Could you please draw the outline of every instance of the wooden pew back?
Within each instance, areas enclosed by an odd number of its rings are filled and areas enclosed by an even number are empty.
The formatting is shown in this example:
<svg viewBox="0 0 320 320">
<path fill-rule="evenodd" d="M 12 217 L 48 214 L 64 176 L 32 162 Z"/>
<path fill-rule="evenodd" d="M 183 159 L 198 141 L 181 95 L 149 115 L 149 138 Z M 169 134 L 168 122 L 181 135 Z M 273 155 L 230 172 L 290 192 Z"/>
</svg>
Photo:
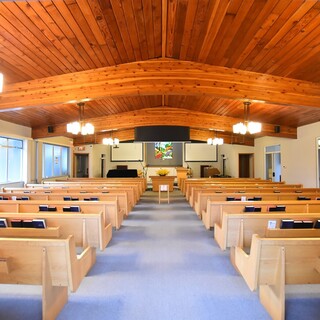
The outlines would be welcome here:
<svg viewBox="0 0 320 320">
<path fill-rule="evenodd" d="M 4 213 L 0 213 L 1 217 L 7 219 L 8 228 L 0 228 L 0 237 L 27 237 L 25 236 L 34 237 L 40 237 L 44 233 L 43 237 L 50 237 L 49 231 L 57 229 L 59 232 L 58 236 L 66 237 L 70 235 L 73 235 L 76 246 L 84 248 L 88 246 L 104 250 L 107 245 L 110 241 L 112 236 L 112 228 L 111 224 L 104 226 L 103 216 L 102 212 L 98 213 L 83 214 L 81 213 L 49 213 L 45 212 L 37 213 L 13 213 L 8 212 Z M 40 219 L 38 218 L 45 219 L 47 228 L 43 229 L 31 228 L 11 228 L 11 220 L 16 219 L 26 220 L 31 219 Z M 55 237 L 55 233 L 52 233 Z"/>
<path fill-rule="evenodd" d="M 260 207 L 262 212 L 268 212 L 270 207 L 282 205 L 286 207 L 286 213 L 292 213 L 296 212 L 301 213 L 315 213 L 320 212 L 320 201 L 316 200 L 303 200 L 299 201 L 295 200 L 271 201 L 212 201 L 208 200 L 207 206 L 207 210 L 203 212 L 202 216 L 202 220 L 206 228 L 209 229 L 214 226 L 215 223 L 221 223 L 222 215 L 223 212 L 238 213 L 243 213 L 245 206 L 253 206 Z"/>
<path fill-rule="evenodd" d="M 260 300 L 273 319 L 285 320 L 285 284 L 320 284 L 320 238 L 263 238 L 253 234 L 250 254 L 248 254 L 240 247 L 235 247 L 235 266 L 241 274 L 251 290 L 259 289 Z"/>
<path fill-rule="evenodd" d="M 274 213 L 276 212 L 260 213 L 235 213 L 223 212 L 221 223 L 214 223 L 214 237 L 219 246 L 222 250 L 239 245 L 242 247 L 246 248 L 250 247 L 253 234 L 257 234 L 262 237 L 277 236 L 283 235 L 281 237 L 289 236 L 293 237 L 296 236 L 303 237 L 308 235 L 312 237 L 320 236 L 320 229 L 280 229 L 282 219 L 305 220 L 310 220 L 315 221 L 320 219 L 320 213 L 286 213 L 282 212 Z M 275 223 L 274 224 L 275 229 L 269 229 L 269 222 Z"/>
<path fill-rule="evenodd" d="M 194 209 L 197 214 L 200 218 L 202 213 L 206 208 L 208 199 L 212 201 L 225 201 L 229 197 L 233 197 L 240 200 L 240 199 L 244 198 L 248 200 L 251 198 L 252 199 L 255 197 L 261 197 L 262 199 L 267 201 L 272 200 L 296 200 L 300 197 L 306 197 L 312 200 L 316 200 L 320 195 L 320 190 L 314 191 L 305 191 L 297 193 L 294 189 L 290 190 L 284 190 L 280 192 L 275 192 L 271 189 L 265 190 L 262 193 L 260 189 L 253 192 L 251 189 L 244 192 L 238 193 L 234 193 L 228 192 L 218 193 L 207 191 L 202 190 L 197 192 L 197 198 L 194 204 Z M 271 192 L 264 192 L 269 190 Z"/>
<path fill-rule="evenodd" d="M 39 212 L 39 205 L 47 205 L 50 207 L 55 207 L 57 212 L 63 213 L 63 207 L 79 206 L 82 213 L 92 213 L 103 212 L 104 226 L 107 226 L 110 222 L 113 227 L 119 229 L 123 220 L 123 216 L 120 212 L 118 208 L 118 204 L 116 200 L 112 201 L 69 201 L 31 200 L 26 201 L 22 200 L 4 200 L 0 201 L 0 212 Z"/>
<path fill-rule="evenodd" d="M 42 285 L 42 319 L 55 319 L 58 315 L 68 300 L 68 290 L 75 291 L 77 290 L 83 278 L 94 264 L 96 259 L 96 254 L 95 249 L 88 247 L 77 257 L 75 243 L 72 235 L 67 238 L 53 239 L 13 238 L 0 238 L 0 245 L 1 249 L 0 256 L 0 282 L 4 284 L 19 284 Z"/>
</svg>

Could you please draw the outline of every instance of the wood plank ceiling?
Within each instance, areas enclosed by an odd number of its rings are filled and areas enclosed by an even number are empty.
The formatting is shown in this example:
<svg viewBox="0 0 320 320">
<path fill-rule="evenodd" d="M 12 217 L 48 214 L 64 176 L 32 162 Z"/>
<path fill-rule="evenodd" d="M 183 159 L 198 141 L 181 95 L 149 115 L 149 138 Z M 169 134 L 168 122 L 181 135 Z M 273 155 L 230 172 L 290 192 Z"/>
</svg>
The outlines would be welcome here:
<svg viewBox="0 0 320 320">
<path fill-rule="evenodd" d="M 251 101 L 249 120 L 262 122 L 263 133 L 254 136 L 273 136 L 296 138 L 297 127 L 320 121 L 320 2 L 316 0 L 146 0 L 69 0 L 31 1 L 8 1 L 0 3 L 0 70 L 5 76 L 4 90 L 0 97 L 0 119 L 32 128 L 33 138 L 61 135 L 73 138 L 75 144 L 88 143 L 100 143 L 103 137 L 115 135 L 122 141 L 134 139 L 133 127 L 149 125 L 185 125 L 191 127 L 191 139 L 204 141 L 215 134 L 211 129 L 218 130 L 218 135 L 225 138 L 225 142 L 253 145 L 254 135 L 239 136 L 232 134 L 232 125 L 243 120 L 243 101 Z M 90 136 L 74 136 L 66 133 L 66 124 L 79 119 L 79 110 L 77 104 L 85 100 L 85 120 L 90 121 L 96 128 L 95 134 Z M 53 133 L 48 133 L 48 126 L 53 126 Z M 275 127 L 280 127 L 280 132 L 276 132 Z"/>
</svg>

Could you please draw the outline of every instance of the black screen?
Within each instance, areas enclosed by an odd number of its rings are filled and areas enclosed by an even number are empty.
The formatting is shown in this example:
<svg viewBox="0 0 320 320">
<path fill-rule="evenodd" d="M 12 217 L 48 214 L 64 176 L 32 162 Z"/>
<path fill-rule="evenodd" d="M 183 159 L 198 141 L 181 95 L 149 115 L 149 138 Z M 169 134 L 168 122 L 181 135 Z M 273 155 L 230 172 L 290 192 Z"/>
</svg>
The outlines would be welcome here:
<svg viewBox="0 0 320 320">
<path fill-rule="evenodd" d="M 174 141 L 182 141 L 180 142 L 190 141 L 190 131 L 189 127 L 177 126 L 150 126 L 146 127 L 135 127 L 135 142 L 153 142 Z"/>
</svg>

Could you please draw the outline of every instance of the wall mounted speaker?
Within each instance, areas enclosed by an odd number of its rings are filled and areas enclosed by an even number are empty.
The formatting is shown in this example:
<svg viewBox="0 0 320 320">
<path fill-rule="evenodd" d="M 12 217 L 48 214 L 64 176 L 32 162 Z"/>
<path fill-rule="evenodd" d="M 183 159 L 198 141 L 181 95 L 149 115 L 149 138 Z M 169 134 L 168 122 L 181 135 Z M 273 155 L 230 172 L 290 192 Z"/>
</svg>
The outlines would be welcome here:
<svg viewBox="0 0 320 320">
<path fill-rule="evenodd" d="M 274 132 L 276 133 L 280 133 L 280 127 L 281 126 L 277 125 L 275 126 L 274 127 Z"/>
<path fill-rule="evenodd" d="M 48 129 L 48 133 L 53 133 L 54 131 L 54 130 L 53 126 L 48 126 L 47 131 Z"/>
</svg>

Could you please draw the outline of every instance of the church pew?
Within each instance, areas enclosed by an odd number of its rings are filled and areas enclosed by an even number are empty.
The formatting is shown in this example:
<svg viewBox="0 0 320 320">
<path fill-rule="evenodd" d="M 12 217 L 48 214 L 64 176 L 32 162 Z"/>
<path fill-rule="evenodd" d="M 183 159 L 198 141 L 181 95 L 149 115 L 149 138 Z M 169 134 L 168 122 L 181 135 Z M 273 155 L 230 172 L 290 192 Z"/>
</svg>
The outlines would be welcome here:
<svg viewBox="0 0 320 320">
<path fill-rule="evenodd" d="M 199 184 L 197 185 L 214 184 L 229 184 L 233 182 L 238 183 L 276 183 L 269 180 L 267 180 L 259 178 L 223 178 L 215 177 L 213 178 L 185 178 L 181 180 L 181 190 L 184 195 L 185 195 L 187 191 L 188 185 Z M 275 182 L 278 184 L 282 184 L 285 182 Z"/>
<path fill-rule="evenodd" d="M 112 237 L 112 227 L 110 223 L 106 226 L 104 226 L 103 216 L 102 212 L 86 214 L 82 213 L 60 213 L 54 212 L 50 213 L 46 212 L 34 213 L 21 213 L 1 212 L 0 217 L 6 219 L 8 224 L 8 228 L 0 228 L 0 237 L 54 237 L 73 235 L 76 246 L 84 248 L 88 246 L 98 248 L 102 251 L 106 248 Z M 13 219 L 31 220 L 34 219 L 44 219 L 46 224 L 47 228 L 43 229 L 35 228 L 22 228 L 10 227 Z M 54 230 L 58 230 L 59 231 L 54 233 Z"/>
<path fill-rule="evenodd" d="M 12 238 L 0 238 L 0 245 L 1 249 L 0 256 L 0 283 L 7 284 L 18 284 L 42 285 L 42 319 L 47 320 L 55 319 L 68 301 L 68 290 L 75 292 L 79 287 L 82 280 L 94 264 L 96 260 L 96 252 L 94 248 L 88 247 L 79 255 L 76 254 L 76 248 L 73 235 L 66 238 L 54 239 Z"/>
<path fill-rule="evenodd" d="M 129 187 L 109 187 L 105 188 L 95 187 L 82 188 L 70 186 L 66 186 L 48 187 L 41 185 L 41 187 L 33 188 L 27 188 L 23 187 L 21 188 L 17 187 L 9 188 L 3 188 L 2 193 L 11 193 L 15 194 L 17 193 L 22 194 L 20 193 L 27 194 L 42 194 L 65 193 L 75 193 L 90 194 L 88 193 L 97 194 L 109 194 L 113 194 L 117 195 L 119 193 L 125 192 L 127 195 L 127 203 L 128 211 L 129 213 L 136 203 L 137 203 L 138 199 L 133 188 Z"/>
<path fill-rule="evenodd" d="M 116 178 L 118 177 L 110 178 L 112 177 L 104 178 L 97 177 L 93 178 L 78 178 L 75 177 L 71 178 L 58 178 L 53 180 L 51 179 L 45 180 L 41 183 L 46 184 L 62 183 L 66 182 L 75 183 L 97 184 L 112 184 L 110 183 L 123 185 L 126 184 L 135 184 L 139 186 L 139 189 L 141 194 L 146 190 L 147 186 L 147 182 L 146 178 L 140 177 L 126 177 Z"/>
<path fill-rule="evenodd" d="M 17 192 L 8 194 L 9 193 L 0 193 L 0 197 L 7 198 L 11 200 L 27 200 L 64 200 L 65 197 L 69 197 L 72 199 L 77 199 L 81 201 L 106 201 L 110 200 L 112 201 L 116 199 L 118 202 L 119 210 L 126 216 L 129 214 L 130 210 L 129 204 L 126 192 L 106 193 L 69 193 L 63 191 L 62 189 L 60 193 L 54 192 L 56 193 L 39 193 L 35 192 L 26 194 L 27 193 L 21 193 Z M 91 200 L 96 198 L 99 200 Z"/>
<path fill-rule="evenodd" d="M 276 182 L 261 182 L 257 183 L 247 182 L 248 183 L 243 182 L 239 182 L 233 181 L 235 182 L 223 183 L 216 183 L 212 182 L 204 183 L 191 183 L 186 185 L 186 189 L 185 196 L 188 201 L 189 201 L 189 199 L 192 194 L 192 189 L 195 188 L 201 188 L 205 189 L 208 188 L 223 191 L 224 189 L 233 188 L 240 189 L 255 188 L 259 189 L 260 188 L 272 188 L 276 189 L 289 188 L 300 188 L 304 187 L 300 184 L 287 184 Z"/>
<path fill-rule="evenodd" d="M 226 250 L 227 248 L 234 247 L 241 241 L 243 247 L 249 247 L 251 244 L 252 235 L 257 234 L 262 237 L 270 235 L 272 231 L 277 233 L 272 234 L 276 237 L 281 236 L 281 233 L 290 233 L 291 236 L 307 236 L 308 232 L 311 237 L 320 236 L 320 229 L 279 229 L 281 224 L 281 219 L 306 220 L 310 220 L 315 221 L 320 219 L 320 213 L 288 213 L 280 212 L 256 213 L 252 212 L 248 213 L 235 213 L 223 212 L 221 223 L 214 223 L 214 239 L 222 250 Z M 274 229 L 270 229 L 269 222 L 272 221 Z M 290 232 L 295 230 L 295 233 Z"/>
<path fill-rule="evenodd" d="M 110 222 L 112 226 L 118 230 L 120 228 L 123 220 L 123 216 L 120 212 L 118 208 L 118 204 L 116 200 L 112 201 L 70 201 L 30 200 L 26 201 L 22 200 L 2 200 L 0 203 L 0 212 L 39 212 L 39 206 L 47 205 L 51 208 L 55 208 L 57 213 L 58 212 L 62 213 L 64 207 L 80 207 L 80 213 L 93 213 L 102 212 L 103 214 L 104 226 L 107 226 Z"/>
<path fill-rule="evenodd" d="M 303 188 L 291 187 L 287 185 L 282 185 L 281 187 L 263 186 L 264 187 L 258 186 L 260 187 L 254 186 L 232 186 L 224 188 L 197 186 L 191 188 L 191 194 L 189 198 L 189 203 L 191 207 L 195 207 L 196 203 L 198 202 L 199 194 L 204 193 L 220 194 L 243 193 L 243 194 L 250 193 L 262 193 L 260 194 L 269 193 L 297 193 L 301 194 L 308 193 L 316 193 L 320 195 L 320 188 Z"/>
<path fill-rule="evenodd" d="M 229 192 L 217 193 L 210 191 L 199 191 L 197 194 L 197 200 L 196 200 L 193 208 L 198 216 L 201 217 L 202 212 L 206 209 L 207 203 L 208 200 L 215 201 L 223 201 L 227 199 L 227 197 L 233 197 L 240 200 L 243 198 L 246 199 L 252 199 L 256 197 L 260 197 L 262 201 L 277 200 L 297 200 L 302 197 L 310 198 L 310 200 L 317 200 L 317 198 L 320 198 L 320 190 L 307 192 L 307 191 L 300 192 L 298 193 L 293 190 L 284 192 L 276 192 L 276 193 L 269 189 L 270 192 L 260 191 L 262 190 L 252 191 L 251 189 L 247 191 L 239 193 L 233 193 Z"/>
<path fill-rule="evenodd" d="M 240 246 L 235 247 L 235 266 L 242 276 L 251 290 L 255 290 L 259 288 L 259 295 L 261 303 L 266 309 L 274 320 L 285 320 L 285 285 L 292 284 L 320 284 L 320 238 L 267 238 L 261 237 L 255 234 L 252 237 L 250 252 L 248 255 Z"/>
<path fill-rule="evenodd" d="M 140 197 L 143 193 L 146 190 L 142 190 L 142 186 L 136 183 L 122 181 L 105 183 L 87 182 L 80 182 L 58 181 L 47 181 L 42 184 L 27 184 L 26 187 L 31 188 L 41 188 L 41 186 L 46 187 L 75 187 L 83 189 L 90 188 L 97 188 L 118 187 L 126 187 L 131 188 L 134 190 L 135 196 L 136 199 L 140 199 Z"/>
<path fill-rule="evenodd" d="M 202 212 L 202 221 L 207 230 L 214 226 L 215 223 L 220 223 L 222 218 L 222 212 L 239 213 L 243 213 L 246 206 L 253 206 L 260 207 L 262 212 L 268 212 L 270 207 L 281 206 L 285 206 L 286 208 L 285 212 L 288 213 L 298 212 L 299 213 L 316 213 L 320 212 L 320 201 L 316 200 L 286 200 L 278 201 L 274 200 L 266 201 L 214 201 L 208 200 L 207 205 L 207 209 Z"/>
</svg>

